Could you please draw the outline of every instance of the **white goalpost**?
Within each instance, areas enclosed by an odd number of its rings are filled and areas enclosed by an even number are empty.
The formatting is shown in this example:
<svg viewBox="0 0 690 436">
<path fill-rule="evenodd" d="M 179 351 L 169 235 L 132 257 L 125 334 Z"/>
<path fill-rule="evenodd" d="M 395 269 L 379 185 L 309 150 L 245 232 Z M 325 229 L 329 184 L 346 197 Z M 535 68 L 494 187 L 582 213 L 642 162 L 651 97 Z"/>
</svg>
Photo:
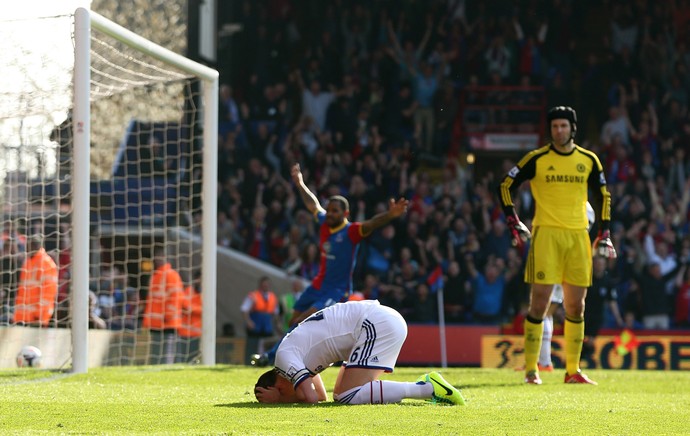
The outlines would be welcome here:
<svg viewBox="0 0 690 436">
<path fill-rule="evenodd" d="M 190 362 L 212 365 L 216 363 L 216 263 L 218 116 L 218 72 L 165 48 L 83 7 L 72 14 L 13 18 L 0 25 L 0 50 L 5 58 L 4 83 L 0 85 L 0 317 L 0 368 L 16 366 L 33 360 L 19 359 L 18 350 L 36 347 L 42 354 L 32 362 L 47 368 L 69 369 L 72 373 L 85 373 L 89 367 L 107 365 L 133 365 Z M 166 264 L 179 276 L 178 285 L 163 297 L 153 278 L 167 270 Z M 38 27 L 55 32 L 32 47 L 31 37 Z"/>
</svg>

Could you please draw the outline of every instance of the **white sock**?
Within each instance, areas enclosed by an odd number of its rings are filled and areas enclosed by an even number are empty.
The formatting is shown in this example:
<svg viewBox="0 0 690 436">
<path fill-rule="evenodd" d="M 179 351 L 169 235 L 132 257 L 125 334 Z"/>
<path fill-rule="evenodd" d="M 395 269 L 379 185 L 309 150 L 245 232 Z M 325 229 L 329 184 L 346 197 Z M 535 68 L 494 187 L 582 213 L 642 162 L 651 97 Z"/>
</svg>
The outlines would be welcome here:
<svg viewBox="0 0 690 436">
<path fill-rule="evenodd" d="M 542 341 L 538 363 L 542 366 L 547 366 L 552 364 L 551 357 L 551 342 L 553 334 L 553 316 L 547 316 L 543 322 L 543 334 Z"/>
<path fill-rule="evenodd" d="M 378 404 L 397 403 L 401 401 L 405 398 L 427 399 L 432 397 L 434 389 L 431 383 L 420 383 L 387 381 L 376 380 L 349 390 L 339 395 L 334 395 L 334 400 L 344 404 L 358 405 L 359 404 Z"/>
</svg>

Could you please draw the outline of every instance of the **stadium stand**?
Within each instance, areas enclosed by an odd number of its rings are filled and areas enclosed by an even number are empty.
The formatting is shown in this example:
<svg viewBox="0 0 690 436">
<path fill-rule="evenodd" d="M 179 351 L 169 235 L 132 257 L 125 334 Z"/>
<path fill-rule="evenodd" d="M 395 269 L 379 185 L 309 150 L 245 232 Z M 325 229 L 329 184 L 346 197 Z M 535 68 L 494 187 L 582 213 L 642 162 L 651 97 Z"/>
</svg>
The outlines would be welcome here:
<svg viewBox="0 0 690 436">
<path fill-rule="evenodd" d="M 477 322 L 471 313 L 475 290 L 469 287 L 465 256 L 471 256 L 479 268 L 500 258 L 512 266 L 523 261 L 502 244 L 487 244 L 487 240 L 506 238 L 501 214 L 493 194 L 497 176 L 511 166 L 516 154 L 479 149 L 466 130 L 504 125 L 517 117 L 525 132 L 535 128 L 544 142 L 543 112 L 549 105 L 566 103 L 576 108 L 582 119 L 577 142 L 597 152 L 605 164 L 614 200 L 614 231 L 621 258 L 608 266 L 618 285 L 619 303 L 631 326 L 640 327 L 645 315 L 639 284 L 652 253 L 641 245 L 647 233 L 668 246 L 679 265 L 690 259 L 687 218 L 690 129 L 688 110 L 690 54 L 687 31 L 690 8 L 685 1 L 516 2 L 512 9 L 499 2 L 433 1 L 404 3 L 380 2 L 366 6 L 360 3 L 310 2 L 306 5 L 287 2 L 247 2 L 221 6 L 219 27 L 232 21 L 241 23 L 243 31 L 220 42 L 221 78 L 234 91 L 222 101 L 220 113 L 224 123 L 219 166 L 219 210 L 225 214 L 230 236 L 218 242 L 280 267 L 292 245 L 301 249 L 316 240 L 313 230 L 298 213 L 287 170 L 292 161 L 301 161 L 321 199 L 337 192 L 350 198 L 353 217 L 377 211 L 388 197 L 403 195 L 413 201 L 408 215 L 385 236 L 375 235 L 363 247 L 355 275 L 356 289 L 363 290 L 366 276 L 377 277 L 376 295 L 406 314 L 417 304 L 414 284 L 423 283 L 436 267 L 459 263 L 463 280 L 447 281 L 460 289 L 445 289 L 446 293 L 461 294 L 469 306 L 459 322 Z M 435 127 L 432 154 L 419 148 L 420 132 L 414 117 L 417 96 L 411 71 L 420 62 L 441 70 L 441 85 L 433 100 Z M 668 287 L 669 313 L 675 327 L 687 326 L 687 274 Z M 507 282 L 501 303 L 500 319 L 505 323 L 518 316 L 528 294 L 520 279 Z M 522 92 L 522 104 L 542 110 L 514 114 L 501 107 L 515 101 L 509 91 Z M 329 98 L 322 130 L 313 123 L 314 100 Z M 492 94 L 490 105 L 470 105 L 476 90 Z M 520 198 L 521 215 L 529 216 L 534 203 L 525 191 Z M 256 212 L 267 209 L 263 225 L 255 227 Z M 321 91 L 302 89 L 302 84 L 320 83 Z M 521 91 L 536 89 L 531 99 Z M 376 268 L 384 259 L 389 269 Z"/>
</svg>

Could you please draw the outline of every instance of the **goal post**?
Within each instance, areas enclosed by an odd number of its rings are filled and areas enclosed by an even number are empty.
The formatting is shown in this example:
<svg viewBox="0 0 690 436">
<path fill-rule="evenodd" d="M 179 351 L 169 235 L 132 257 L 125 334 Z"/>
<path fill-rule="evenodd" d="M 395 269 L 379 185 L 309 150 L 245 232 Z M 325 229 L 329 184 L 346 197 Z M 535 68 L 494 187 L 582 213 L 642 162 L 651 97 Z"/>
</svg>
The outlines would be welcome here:
<svg viewBox="0 0 690 436">
<path fill-rule="evenodd" d="M 0 54 L 3 60 L 3 79 L 0 83 L 0 368 L 12 368 L 28 361 L 46 368 L 82 373 L 95 366 L 134 365 L 190 362 L 213 365 L 216 361 L 216 258 L 218 130 L 218 72 L 176 53 L 185 51 L 183 39 L 173 36 L 168 40 L 172 51 L 154 43 L 184 31 L 184 20 L 160 20 L 140 30 L 117 24 L 90 10 L 60 2 L 42 2 L 41 8 L 11 8 L 0 17 Z M 177 272 L 176 285 L 163 295 L 157 283 L 168 265 Z M 39 349 L 39 359 L 21 358 L 20 349 Z"/>
<path fill-rule="evenodd" d="M 73 169 L 72 250 L 72 302 L 70 306 L 72 333 L 72 371 L 76 373 L 85 373 L 88 368 L 88 322 L 89 310 L 90 240 L 89 236 L 90 224 L 90 130 L 91 126 L 90 95 L 90 26 L 89 11 L 80 7 L 75 13 L 74 35 L 75 61 L 73 76 L 73 123 L 72 127 L 73 149 Z"/>
<path fill-rule="evenodd" d="M 91 134 L 92 72 L 92 33 L 94 29 L 118 41 L 131 49 L 199 79 L 200 87 L 200 112 L 202 120 L 201 187 L 200 197 L 203 210 L 200 223 L 201 243 L 202 330 L 201 343 L 201 364 L 215 365 L 216 333 L 216 221 L 218 130 L 218 72 L 173 52 L 154 43 L 90 10 L 79 8 L 75 12 L 74 42 L 75 52 L 73 120 L 72 124 L 74 145 L 73 183 L 74 187 L 72 239 L 73 253 L 73 285 L 74 299 L 71 308 L 72 320 L 73 372 L 86 372 L 88 365 L 88 331 L 90 264 L 90 235 L 91 202 L 89 188 L 91 180 L 90 161 Z"/>
</svg>

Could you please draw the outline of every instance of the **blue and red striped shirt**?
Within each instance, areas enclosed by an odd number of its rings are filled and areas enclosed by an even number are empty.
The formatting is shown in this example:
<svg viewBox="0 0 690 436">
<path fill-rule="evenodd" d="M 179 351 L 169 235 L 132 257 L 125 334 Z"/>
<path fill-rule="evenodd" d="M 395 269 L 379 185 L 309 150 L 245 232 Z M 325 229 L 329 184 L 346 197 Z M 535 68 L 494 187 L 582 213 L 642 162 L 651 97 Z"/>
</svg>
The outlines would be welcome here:
<svg viewBox="0 0 690 436">
<path fill-rule="evenodd" d="M 320 235 L 319 248 L 321 254 L 319 272 L 313 280 L 311 285 L 316 289 L 338 289 L 352 292 L 352 274 L 356 264 L 357 255 L 359 244 L 363 238 L 361 227 L 361 223 L 345 221 L 342 226 L 332 229 L 324 222 L 326 216 L 324 212 L 319 212 L 315 215 L 320 225 Z"/>
</svg>

